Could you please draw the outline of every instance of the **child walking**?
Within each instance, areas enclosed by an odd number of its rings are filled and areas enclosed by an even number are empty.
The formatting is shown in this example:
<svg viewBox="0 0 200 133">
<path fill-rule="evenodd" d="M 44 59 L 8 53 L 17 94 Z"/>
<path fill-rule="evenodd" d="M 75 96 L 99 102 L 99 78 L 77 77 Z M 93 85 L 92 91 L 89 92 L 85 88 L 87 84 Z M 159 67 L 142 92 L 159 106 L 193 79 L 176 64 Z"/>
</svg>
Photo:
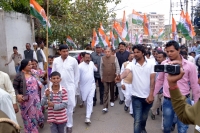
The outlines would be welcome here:
<svg viewBox="0 0 200 133">
<path fill-rule="evenodd" d="M 51 81 L 53 85 L 50 88 L 46 89 L 43 97 L 41 103 L 43 105 L 48 105 L 48 117 L 47 122 L 50 123 L 51 133 L 64 133 L 64 129 L 66 125 L 67 121 L 67 116 L 66 112 L 68 96 L 67 97 L 67 92 L 65 88 L 61 87 L 60 83 L 61 79 L 61 77 L 60 73 L 55 71 L 56 72 L 52 72 L 50 76 L 50 81 Z"/>
</svg>

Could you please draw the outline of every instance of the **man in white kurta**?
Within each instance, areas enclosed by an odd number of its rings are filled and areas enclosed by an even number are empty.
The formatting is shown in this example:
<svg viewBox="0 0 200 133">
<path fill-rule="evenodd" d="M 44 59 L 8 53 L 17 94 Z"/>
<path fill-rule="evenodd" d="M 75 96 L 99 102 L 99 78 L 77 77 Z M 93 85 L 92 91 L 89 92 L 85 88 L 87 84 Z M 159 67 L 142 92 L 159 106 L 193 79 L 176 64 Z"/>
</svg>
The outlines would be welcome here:
<svg viewBox="0 0 200 133">
<path fill-rule="evenodd" d="M 13 106 L 12 100 L 13 100 L 10 94 L 1 88 L 0 89 L 0 110 L 1 110 L 13 121 L 17 124 L 18 124 L 15 112 Z"/>
<path fill-rule="evenodd" d="M 68 119 L 67 126 L 67 133 L 71 133 L 72 132 L 73 120 L 73 110 L 75 106 L 75 94 L 77 87 L 78 89 L 79 76 L 79 72 L 78 63 L 76 59 L 70 56 L 68 56 L 68 46 L 66 45 L 61 45 L 59 48 L 61 56 L 54 59 L 52 68 L 52 72 L 56 71 L 60 73 L 61 75 L 61 86 L 62 86 L 67 89 L 68 94 L 68 98 L 67 115 Z"/>
<path fill-rule="evenodd" d="M 96 86 L 95 83 L 94 74 L 94 70 L 96 73 L 97 69 L 97 68 L 91 60 L 90 55 L 91 54 L 86 53 L 83 58 L 84 61 L 83 62 L 79 64 L 79 71 L 80 75 L 79 86 L 81 87 L 79 87 L 82 100 L 85 104 L 86 108 L 86 117 L 85 122 L 86 124 L 90 124 L 91 123 L 90 119 L 93 108 L 93 99 Z"/>
<path fill-rule="evenodd" d="M 121 83 L 122 89 L 121 87 L 122 91 L 123 95 L 124 93 L 125 99 L 125 103 L 124 110 L 127 111 L 128 111 L 128 107 L 129 108 L 129 112 L 132 116 L 133 112 L 132 105 L 131 95 L 132 96 L 131 94 L 132 84 L 132 73 L 129 73 L 127 77 L 121 81 Z M 122 65 L 121 70 L 121 72 L 122 74 L 128 64 L 131 63 L 134 58 L 134 54 L 130 52 L 128 59 L 128 61 L 124 62 Z"/>
</svg>

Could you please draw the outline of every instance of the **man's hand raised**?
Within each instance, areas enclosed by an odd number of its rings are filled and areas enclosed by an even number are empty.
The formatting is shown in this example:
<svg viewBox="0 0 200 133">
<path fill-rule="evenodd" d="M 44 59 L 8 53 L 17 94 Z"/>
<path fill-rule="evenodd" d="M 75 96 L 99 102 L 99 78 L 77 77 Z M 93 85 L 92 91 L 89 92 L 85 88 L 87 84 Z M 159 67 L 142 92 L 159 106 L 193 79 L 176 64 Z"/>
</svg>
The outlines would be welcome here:
<svg viewBox="0 0 200 133">
<path fill-rule="evenodd" d="M 179 80 L 183 77 L 184 73 L 184 71 L 182 67 L 182 62 L 180 61 L 175 61 L 177 60 L 170 62 L 168 62 L 168 64 L 173 65 L 178 65 L 176 64 L 180 65 L 180 74 L 178 75 L 171 75 L 169 73 L 167 78 L 169 86 L 175 86 L 176 85 L 178 80 Z"/>
</svg>

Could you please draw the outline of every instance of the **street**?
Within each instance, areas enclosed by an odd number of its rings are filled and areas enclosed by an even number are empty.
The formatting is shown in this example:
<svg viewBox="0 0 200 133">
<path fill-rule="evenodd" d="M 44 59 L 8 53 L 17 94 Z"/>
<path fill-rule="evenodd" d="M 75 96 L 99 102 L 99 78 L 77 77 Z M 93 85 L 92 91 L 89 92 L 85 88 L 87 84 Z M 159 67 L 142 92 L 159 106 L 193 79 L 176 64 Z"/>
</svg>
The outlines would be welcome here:
<svg viewBox="0 0 200 133">
<path fill-rule="evenodd" d="M 103 105 L 100 105 L 98 100 L 96 105 L 93 109 L 93 113 L 91 118 L 91 122 L 92 122 L 90 126 L 88 126 L 84 123 L 85 119 L 85 111 L 86 111 L 85 107 L 81 108 L 80 109 L 78 105 L 74 113 L 74 122 L 73 133 L 133 133 L 133 119 L 129 114 L 123 110 L 124 104 L 123 105 L 119 105 L 119 100 L 117 100 L 114 107 L 109 106 L 109 110 L 107 114 L 102 114 Z M 161 115 L 157 116 L 155 120 L 151 120 L 150 114 L 147 121 L 147 124 L 146 129 L 148 133 L 162 133 L 161 126 Z M 50 128 L 47 122 L 45 124 L 44 128 L 40 130 L 40 133 L 50 133 Z M 24 126 L 22 121 L 21 116 L 18 112 L 17 117 L 18 121 L 20 125 L 20 126 Z M 188 128 L 188 133 L 193 133 L 194 131 L 194 126 L 190 125 L 189 130 Z M 176 128 L 174 132 L 171 133 L 178 133 Z"/>
</svg>

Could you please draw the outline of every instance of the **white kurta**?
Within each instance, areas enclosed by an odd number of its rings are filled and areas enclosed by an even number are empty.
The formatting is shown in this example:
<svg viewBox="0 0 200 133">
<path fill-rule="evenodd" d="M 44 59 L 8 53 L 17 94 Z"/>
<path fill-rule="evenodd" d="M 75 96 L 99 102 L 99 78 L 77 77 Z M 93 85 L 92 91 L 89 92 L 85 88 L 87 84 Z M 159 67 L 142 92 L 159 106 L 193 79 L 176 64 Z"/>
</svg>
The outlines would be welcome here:
<svg viewBox="0 0 200 133">
<path fill-rule="evenodd" d="M 95 91 L 96 86 L 95 83 L 94 75 L 94 71 L 97 71 L 97 69 L 93 62 L 91 60 L 89 64 L 88 64 L 84 62 L 80 63 L 79 66 L 80 77 L 79 84 L 80 87 L 79 87 L 81 94 L 83 102 L 84 101 L 85 101 L 89 94 L 92 92 L 94 93 Z"/>
<path fill-rule="evenodd" d="M 122 78 L 121 85 L 125 85 L 126 89 L 124 90 L 122 90 L 122 92 L 125 96 L 125 98 L 128 94 L 128 96 L 131 95 L 132 85 L 133 84 L 131 84 L 124 83 L 124 81 Z M 121 75 L 123 73 L 125 69 L 124 64 L 122 64 L 121 71 Z M 130 63 L 128 60 L 128 65 Z"/>
<path fill-rule="evenodd" d="M 70 56 L 69 56 L 63 61 L 64 60 L 60 57 L 58 57 L 54 59 L 52 68 L 52 72 L 56 71 L 60 73 L 61 75 L 62 80 L 61 81 L 61 86 L 62 86 L 67 89 L 68 95 L 68 105 L 73 106 L 75 106 L 75 94 L 77 87 L 78 89 L 79 76 L 79 72 L 78 63 L 76 59 Z"/>
<path fill-rule="evenodd" d="M 0 88 L 0 110 L 1 110 L 13 121 L 17 124 L 18 124 L 16 117 L 16 116 L 13 106 L 12 99 L 9 93 L 8 93 L 4 90 Z"/>
</svg>

